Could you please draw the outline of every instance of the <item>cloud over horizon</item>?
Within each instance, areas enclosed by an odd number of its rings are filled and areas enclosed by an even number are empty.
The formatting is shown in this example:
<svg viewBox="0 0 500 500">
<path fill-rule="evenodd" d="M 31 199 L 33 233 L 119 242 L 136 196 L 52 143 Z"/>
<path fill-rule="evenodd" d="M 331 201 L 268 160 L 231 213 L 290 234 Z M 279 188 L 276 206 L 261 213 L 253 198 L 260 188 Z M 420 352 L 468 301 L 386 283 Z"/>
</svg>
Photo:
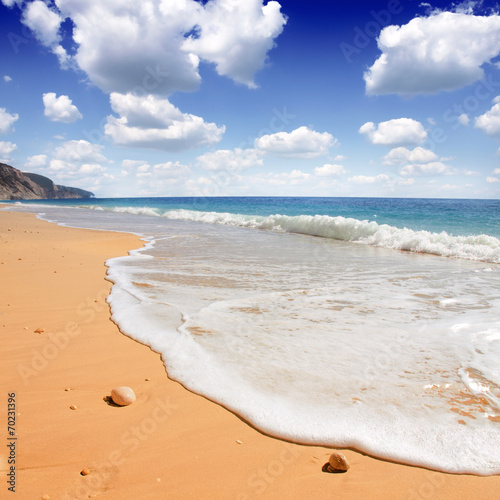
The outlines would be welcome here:
<svg viewBox="0 0 500 500">
<path fill-rule="evenodd" d="M 328 154 L 329 148 L 339 143 L 330 133 L 326 132 L 321 133 L 313 130 L 306 126 L 302 126 L 289 133 L 285 132 L 280 132 L 264 135 L 255 140 L 255 148 L 267 153 L 290 158 L 313 158 Z"/>
</svg>

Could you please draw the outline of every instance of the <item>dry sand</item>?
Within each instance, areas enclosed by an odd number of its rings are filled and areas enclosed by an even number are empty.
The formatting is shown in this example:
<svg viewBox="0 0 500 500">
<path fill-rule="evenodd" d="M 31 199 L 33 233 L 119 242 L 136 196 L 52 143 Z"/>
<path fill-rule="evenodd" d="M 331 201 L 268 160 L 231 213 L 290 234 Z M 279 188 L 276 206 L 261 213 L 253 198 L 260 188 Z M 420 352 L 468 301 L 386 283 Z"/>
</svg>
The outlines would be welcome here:
<svg viewBox="0 0 500 500">
<path fill-rule="evenodd" d="M 40 499 L 98 498 L 107 499 L 375 499 L 500 499 L 500 476 L 486 477 L 443 474 L 419 468 L 385 462 L 351 450 L 342 450 L 352 466 L 347 473 L 333 474 L 321 472 L 331 452 L 329 448 L 291 444 L 262 434 L 224 408 L 188 391 L 168 378 L 159 354 L 121 334 L 112 320 L 105 300 L 110 288 L 104 263 L 107 258 L 124 254 L 142 244 L 134 235 L 64 228 L 38 220 L 33 215 L 1 211 L 0 216 L 0 330 L 2 337 L 1 360 L 1 434 L 3 441 L 0 455 L 2 474 L 0 498 Z M 15 450 L 15 494 L 9 494 L 6 473 L 9 449 L 5 444 L 8 393 L 15 393 L 17 438 Z M 114 386 L 132 386 L 138 401 L 127 407 L 111 406 L 103 400 Z M 80 475 L 85 467 L 91 474 Z"/>
</svg>

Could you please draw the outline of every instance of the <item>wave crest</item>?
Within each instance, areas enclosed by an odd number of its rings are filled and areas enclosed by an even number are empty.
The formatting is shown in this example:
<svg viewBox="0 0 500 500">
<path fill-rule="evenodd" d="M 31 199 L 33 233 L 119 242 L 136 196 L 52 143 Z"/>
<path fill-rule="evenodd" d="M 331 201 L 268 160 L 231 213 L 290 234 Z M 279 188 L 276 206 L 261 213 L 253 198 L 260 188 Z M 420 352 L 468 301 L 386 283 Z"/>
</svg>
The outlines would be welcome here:
<svg viewBox="0 0 500 500">
<path fill-rule="evenodd" d="M 169 219 L 217 224 L 231 226 L 300 234 L 327 238 L 399 250 L 492 263 L 500 263 L 500 239 L 486 235 L 454 236 L 444 232 L 436 233 L 423 230 L 418 231 L 406 228 L 400 228 L 371 221 L 346 218 L 341 216 L 315 215 L 290 216 L 277 214 L 268 216 L 249 215 L 220 212 L 203 212 L 183 209 L 160 211 L 147 207 L 120 207 L 112 210 L 123 213 L 159 216 Z"/>
</svg>

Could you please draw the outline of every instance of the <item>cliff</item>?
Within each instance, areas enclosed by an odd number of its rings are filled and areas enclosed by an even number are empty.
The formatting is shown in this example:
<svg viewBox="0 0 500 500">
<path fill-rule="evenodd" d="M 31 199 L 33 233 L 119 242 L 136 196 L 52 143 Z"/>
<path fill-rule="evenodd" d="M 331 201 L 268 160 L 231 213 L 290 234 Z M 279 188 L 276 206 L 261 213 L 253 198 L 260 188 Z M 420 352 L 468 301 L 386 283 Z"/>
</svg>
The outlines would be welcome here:
<svg viewBox="0 0 500 500">
<path fill-rule="evenodd" d="M 89 198 L 95 196 L 91 192 L 77 188 L 55 185 L 52 180 L 39 174 L 29 173 L 24 173 L 6 164 L 0 163 L 0 200 L 44 199 L 81 198 Z"/>
</svg>

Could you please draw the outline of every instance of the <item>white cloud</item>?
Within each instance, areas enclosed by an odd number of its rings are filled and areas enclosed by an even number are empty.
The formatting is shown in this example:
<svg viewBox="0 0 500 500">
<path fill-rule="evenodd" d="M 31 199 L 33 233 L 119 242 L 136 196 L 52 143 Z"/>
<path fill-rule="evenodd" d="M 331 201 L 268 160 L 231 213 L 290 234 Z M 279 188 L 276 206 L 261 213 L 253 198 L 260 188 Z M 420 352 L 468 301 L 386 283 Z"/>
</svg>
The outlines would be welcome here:
<svg viewBox="0 0 500 500">
<path fill-rule="evenodd" d="M 4 134 L 5 133 L 9 132 L 11 130 L 9 130 L 13 123 L 18 120 L 19 116 L 18 114 L 11 114 L 7 112 L 5 108 L 0 108 L 0 133 Z"/>
<path fill-rule="evenodd" d="M 222 194 L 222 190 L 221 186 L 212 179 L 205 177 L 199 177 L 196 179 L 190 179 L 186 181 L 186 196 L 216 196 Z"/>
<path fill-rule="evenodd" d="M 71 18 L 75 26 L 73 38 L 78 47 L 74 60 L 94 84 L 107 92 L 133 93 L 144 95 L 151 93 L 166 96 L 175 91 L 193 91 L 199 86 L 200 80 L 198 69 L 200 58 L 216 65 L 217 72 L 252 87 L 255 72 L 263 67 L 269 50 L 273 47 L 274 40 L 281 32 L 286 21 L 280 10 L 280 5 L 272 0 L 263 6 L 263 0 L 214 0 L 204 3 L 193 0 L 144 0 L 137 2 L 90 0 L 56 0 L 62 16 Z"/>
<path fill-rule="evenodd" d="M 310 129 L 308 127 L 302 126 L 289 133 L 285 132 L 280 132 L 273 134 L 263 136 L 255 140 L 255 147 L 267 153 L 290 158 L 313 158 L 328 154 L 328 149 L 339 142 L 328 132 L 320 133 Z"/>
<path fill-rule="evenodd" d="M 493 177 L 487 177 L 486 180 L 487 183 L 496 183 L 500 182 L 500 179 Z"/>
<path fill-rule="evenodd" d="M 310 179 L 311 175 L 303 172 L 298 169 L 295 169 L 289 173 L 279 174 L 281 177 L 289 181 L 291 185 L 301 184 L 302 183 Z"/>
<path fill-rule="evenodd" d="M 475 127 L 480 129 L 488 135 L 498 137 L 500 137 L 500 96 L 497 96 L 493 101 L 494 104 L 491 109 L 484 114 L 480 116 L 475 119 Z"/>
<path fill-rule="evenodd" d="M 462 170 L 463 175 L 468 176 L 476 176 L 480 175 L 480 172 L 476 171 L 468 170 L 463 169 L 465 170 Z"/>
<path fill-rule="evenodd" d="M 77 173 L 81 175 L 87 175 L 98 174 L 102 173 L 106 171 L 106 168 L 99 164 L 92 164 L 84 163 L 78 168 Z"/>
<path fill-rule="evenodd" d="M 76 106 L 72 104 L 72 100 L 67 96 L 63 95 L 56 97 L 56 93 L 51 92 L 43 94 L 43 101 L 45 108 L 44 115 L 52 121 L 70 123 L 71 123 L 83 117 Z"/>
<path fill-rule="evenodd" d="M 378 174 L 377 176 L 373 176 L 357 175 L 349 178 L 348 180 L 353 183 L 356 184 L 373 184 L 377 182 L 386 182 L 390 181 L 390 177 L 388 175 L 384 174 Z"/>
<path fill-rule="evenodd" d="M 299 186 L 312 179 L 311 174 L 303 172 L 299 169 L 295 169 L 291 171 L 279 173 L 269 172 L 265 174 L 259 174 L 249 177 L 245 177 L 245 184 L 252 187 L 254 189 L 258 189 L 262 186 L 270 186 L 274 187 L 278 186 L 281 188 L 288 186 Z"/>
<path fill-rule="evenodd" d="M 346 173 L 346 171 L 342 165 L 336 164 L 324 164 L 323 166 L 314 168 L 314 173 L 316 176 L 325 177 L 337 176 Z"/>
<path fill-rule="evenodd" d="M 172 179 L 184 177 L 192 173 L 189 167 L 177 161 L 175 162 L 170 161 L 165 163 L 159 164 L 155 164 L 153 167 L 153 174 L 158 177 L 162 177 Z"/>
<path fill-rule="evenodd" d="M 179 162 L 167 162 L 162 164 L 157 164 L 153 166 L 146 164 L 142 165 L 138 168 L 136 173 L 137 181 L 138 194 L 149 196 L 178 196 L 182 191 L 182 186 L 191 172 L 188 166 L 184 165 Z"/>
<path fill-rule="evenodd" d="M 494 168 L 493 174 L 498 175 L 500 175 L 500 168 L 496 168 L 495 170 Z"/>
<path fill-rule="evenodd" d="M 0 141 L 0 160 L 3 161 L 8 161 L 10 157 L 10 154 L 17 149 L 17 145 L 11 142 Z"/>
<path fill-rule="evenodd" d="M 7 83 L 11 82 L 12 80 L 12 78 L 8 75 L 4 75 L 3 78 L 3 80 Z"/>
<path fill-rule="evenodd" d="M 183 49 L 194 54 L 211 63 L 215 63 L 217 71 L 220 75 L 228 76 L 237 82 L 254 87 L 253 78 L 256 72 L 264 66 L 267 52 L 274 47 L 274 40 L 282 31 L 286 21 L 280 10 L 280 3 L 272 1 L 263 6 L 261 0 L 226 0 L 210 2 L 204 8 L 199 10 L 198 28 L 196 36 L 191 35 L 182 45 Z"/>
<path fill-rule="evenodd" d="M 127 160 L 123 160 L 121 164 L 122 168 L 123 168 L 128 171 L 131 171 L 146 163 L 146 162 L 138 160 L 133 160 L 125 159 Z"/>
<path fill-rule="evenodd" d="M 496 14 L 489 16 L 479 16 L 463 13 L 442 12 L 426 17 L 418 17 L 411 20 L 408 24 L 401 26 L 390 25 L 382 30 L 378 39 L 378 47 L 383 52 L 380 56 L 364 75 L 367 94 L 386 94 L 395 93 L 402 94 L 435 93 L 440 91 L 457 89 L 480 79 L 484 76 L 482 65 L 490 61 L 500 53 L 500 16 Z"/>
<path fill-rule="evenodd" d="M 401 165 L 405 163 L 425 163 L 436 160 L 439 157 L 433 152 L 421 147 L 416 147 L 412 150 L 402 147 L 392 149 L 383 159 L 385 164 L 390 165 Z"/>
<path fill-rule="evenodd" d="M 143 162 L 128 160 L 124 160 L 122 163 L 122 167 L 129 171 L 135 170 L 137 177 L 142 178 L 152 178 L 156 180 L 160 178 L 176 179 L 185 177 L 191 173 L 191 171 L 189 167 L 177 161 L 173 162 L 171 161 L 151 166 L 150 164 Z"/>
<path fill-rule="evenodd" d="M 56 12 L 48 7 L 46 3 L 41 0 L 36 0 L 27 4 L 23 12 L 22 22 L 33 31 L 37 39 L 44 45 L 51 48 L 54 54 L 58 56 L 61 66 L 66 67 L 68 60 L 68 56 L 64 48 L 59 44 L 60 40 L 59 29 L 63 18 Z"/>
<path fill-rule="evenodd" d="M 421 123 L 415 120 L 408 118 L 399 118 L 379 123 L 377 127 L 373 122 L 367 122 L 359 128 L 359 133 L 366 135 L 372 144 L 393 146 L 408 145 L 415 145 L 420 144 L 427 138 L 427 133 Z"/>
<path fill-rule="evenodd" d="M 36 155 L 29 157 L 25 163 L 25 168 L 36 168 L 43 167 L 47 165 L 47 155 L 43 154 L 39 154 L 41 155 Z"/>
<path fill-rule="evenodd" d="M 214 152 L 205 153 L 197 158 L 197 163 L 205 169 L 214 171 L 219 170 L 224 170 L 233 172 L 256 166 L 262 166 L 263 162 L 262 158 L 263 154 L 262 152 L 254 149 L 247 149 L 243 150 L 239 148 L 235 148 L 234 150 L 218 150 Z"/>
<path fill-rule="evenodd" d="M 91 177 L 106 172 L 107 168 L 101 164 L 109 163 L 109 160 L 101 153 L 103 146 L 83 140 L 72 140 L 64 143 L 55 149 L 50 160 L 48 169 L 51 175 L 55 175 L 56 179 L 64 179 L 78 177 Z"/>
<path fill-rule="evenodd" d="M 416 174 L 429 175 L 437 175 L 450 174 L 450 168 L 446 165 L 441 162 L 428 162 L 430 163 L 414 164 L 407 165 L 402 168 L 400 172 L 403 176 Z"/>
<path fill-rule="evenodd" d="M 397 184 L 397 185 L 406 186 L 410 186 L 414 184 L 415 183 L 415 179 L 411 178 L 408 178 L 404 179 L 398 179 Z"/>
<path fill-rule="evenodd" d="M 35 1 L 28 3 L 23 14 L 23 23 L 31 29 L 39 40 L 46 46 L 50 46 L 60 41 L 59 29 L 62 19 L 59 14 L 50 9 L 42 0 L 36 0 Z"/>
<path fill-rule="evenodd" d="M 103 147 L 102 145 L 94 144 L 84 140 L 70 140 L 55 149 L 53 156 L 55 159 L 67 162 L 86 163 L 108 163 L 108 161 L 101 153 Z"/>
<path fill-rule="evenodd" d="M 120 117 L 108 116 L 105 128 L 105 134 L 111 137 L 116 145 L 157 149 L 174 152 L 214 144 L 220 141 L 225 130 L 224 126 L 219 127 L 213 123 L 207 123 L 200 117 L 190 114 L 183 113 L 166 99 L 162 99 L 151 95 L 144 97 L 135 96 L 131 94 L 112 93 L 110 97 L 112 110 L 121 116 Z"/>
<path fill-rule="evenodd" d="M 469 116 L 465 113 L 459 115 L 458 119 L 460 124 L 464 126 L 466 126 L 469 124 L 470 120 Z"/>
</svg>

